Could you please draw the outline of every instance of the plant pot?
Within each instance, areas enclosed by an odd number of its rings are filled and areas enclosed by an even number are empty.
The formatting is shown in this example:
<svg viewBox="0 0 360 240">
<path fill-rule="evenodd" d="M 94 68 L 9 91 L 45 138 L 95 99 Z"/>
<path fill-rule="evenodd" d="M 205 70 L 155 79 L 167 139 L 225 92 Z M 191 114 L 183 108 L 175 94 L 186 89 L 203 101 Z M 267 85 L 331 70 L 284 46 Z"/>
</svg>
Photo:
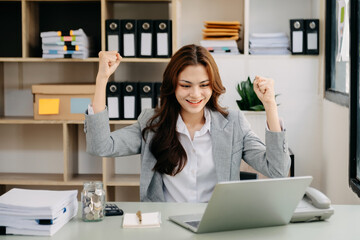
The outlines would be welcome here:
<svg viewBox="0 0 360 240">
<path fill-rule="evenodd" d="M 266 112 L 264 111 L 245 111 L 241 110 L 244 114 L 249 123 L 250 123 L 252 131 L 265 143 L 265 138 L 266 118 Z"/>
</svg>

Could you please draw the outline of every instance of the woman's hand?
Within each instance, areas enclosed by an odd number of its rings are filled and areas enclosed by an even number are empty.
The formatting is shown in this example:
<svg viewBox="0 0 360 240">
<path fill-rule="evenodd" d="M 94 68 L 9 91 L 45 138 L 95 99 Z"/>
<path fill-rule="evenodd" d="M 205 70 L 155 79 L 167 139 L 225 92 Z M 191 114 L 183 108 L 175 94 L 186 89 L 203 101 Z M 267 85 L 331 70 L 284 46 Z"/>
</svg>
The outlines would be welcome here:
<svg viewBox="0 0 360 240">
<path fill-rule="evenodd" d="M 100 51 L 99 54 L 99 66 L 98 73 L 96 79 L 96 85 L 95 92 L 92 104 L 92 107 L 95 114 L 104 110 L 106 105 L 106 87 L 109 77 L 113 74 L 120 63 L 122 58 L 117 51 Z"/>
<path fill-rule="evenodd" d="M 98 55 L 99 56 L 99 60 L 98 79 L 103 79 L 107 81 L 109 77 L 113 74 L 120 63 L 122 58 L 118 52 L 116 51 L 100 51 Z"/>
<path fill-rule="evenodd" d="M 253 85 L 255 93 L 263 104 L 265 108 L 276 105 L 274 87 L 274 80 L 272 79 L 259 76 L 256 76 Z"/>
<path fill-rule="evenodd" d="M 253 84 L 254 88 L 254 90 L 260 100 L 263 104 L 266 111 L 267 123 L 270 130 L 270 131 L 279 132 L 281 131 L 281 128 L 278 116 L 277 105 L 275 100 L 274 85 L 274 81 L 273 79 L 256 76 Z"/>
</svg>

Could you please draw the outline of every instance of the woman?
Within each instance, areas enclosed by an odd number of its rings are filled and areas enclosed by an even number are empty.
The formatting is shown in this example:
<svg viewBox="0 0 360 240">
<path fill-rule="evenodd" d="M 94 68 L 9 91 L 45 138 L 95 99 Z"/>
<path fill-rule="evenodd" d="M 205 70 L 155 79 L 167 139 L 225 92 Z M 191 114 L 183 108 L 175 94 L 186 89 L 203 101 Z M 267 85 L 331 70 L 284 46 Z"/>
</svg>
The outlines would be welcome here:
<svg viewBox="0 0 360 240">
<path fill-rule="evenodd" d="M 239 111 L 227 111 L 218 105 L 218 97 L 226 91 L 222 84 L 216 64 L 210 53 L 205 48 L 195 45 L 188 45 L 183 47 L 174 54 L 164 73 L 161 91 L 161 105 L 160 109 L 143 111 L 135 124 L 110 133 L 107 110 L 105 105 L 106 99 L 106 86 L 108 79 L 121 62 L 121 56 L 116 52 L 99 52 L 99 69 L 96 81 L 96 89 L 93 102 L 85 119 L 85 128 L 87 144 L 87 151 L 92 154 L 102 156 L 123 156 L 141 153 L 140 200 L 145 201 L 208 202 L 216 183 L 222 181 L 239 180 L 239 171 L 242 158 L 256 170 L 269 177 L 282 177 L 287 175 L 290 167 L 290 163 L 285 136 L 285 131 L 281 131 L 274 94 L 273 80 L 257 76 L 254 85 L 254 90 L 265 107 L 268 127 L 266 134 L 266 147 L 252 131 L 243 114 Z"/>
</svg>

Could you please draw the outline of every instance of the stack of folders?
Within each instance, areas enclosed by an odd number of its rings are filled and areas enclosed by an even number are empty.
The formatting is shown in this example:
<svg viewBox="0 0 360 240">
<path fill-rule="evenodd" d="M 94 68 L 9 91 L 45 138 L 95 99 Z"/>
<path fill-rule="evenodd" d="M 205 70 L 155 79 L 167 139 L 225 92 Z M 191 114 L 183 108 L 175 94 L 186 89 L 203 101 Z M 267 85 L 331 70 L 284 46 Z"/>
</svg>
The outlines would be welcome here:
<svg viewBox="0 0 360 240">
<path fill-rule="evenodd" d="M 15 188 L 0 196 L 0 234 L 3 235 L 8 234 L 25 235 L 48 236 L 52 236 L 77 214 L 78 207 L 77 196 L 77 190 L 63 191 L 39 190 L 29 190 Z"/>
<path fill-rule="evenodd" d="M 107 19 L 105 23 L 106 25 L 106 51 L 118 51 L 122 57 L 127 57 L 132 58 L 136 57 L 141 58 L 169 58 L 172 54 L 172 21 L 167 19 L 163 20 L 159 20 L 141 19 L 137 20 L 133 19 Z"/>
<path fill-rule="evenodd" d="M 64 31 L 55 31 L 41 32 L 40 36 L 42 40 L 42 57 L 47 59 L 60 58 L 77 58 L 84 59 L 89 57 L 89 40 L 83 29 L 79 28 L 81 29 L 76 30 Z"/>
<path fill-rule="evenodd" d="M 215 54 L 224 54 L 228 55 L 239 54 L 237 42 L 239 39 L 239 33 L 241 25 L 239 21 L 205 21 L 204 23 L 205 29 L 202 30 L 202 41 L 200 41 L 200 45 L 206 48 L 210 53 Z"/>
<path fill-rule="evenodd" d="M 236 21 L 205 21 L 204 23 L 205 29 L 203 29 L 203 40 L 239 40 L 239 33 L 241 25 L 240 22 Z"/>
<path fill-rule="evenodd" d="M 256 55 L 284 55 L 291 54 L 290 50 L 289 52 L 290 46 L 290 42 L 288 37 L 286 33 L 280 32 L 278 33 L 254 33 L 250 34 L 249 43 L 249 54 Z"/>
</svg>

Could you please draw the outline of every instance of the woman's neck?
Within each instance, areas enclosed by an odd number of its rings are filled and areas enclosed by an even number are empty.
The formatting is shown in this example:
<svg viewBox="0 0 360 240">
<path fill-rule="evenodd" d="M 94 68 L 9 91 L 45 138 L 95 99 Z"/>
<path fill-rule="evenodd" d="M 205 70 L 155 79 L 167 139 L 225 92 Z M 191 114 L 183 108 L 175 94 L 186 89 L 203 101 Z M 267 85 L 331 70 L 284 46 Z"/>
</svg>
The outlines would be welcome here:
<svg viewBox="0 0 360 240">
<path fill-rule="evenodd" d="M 205 123 L 204 110 L 204 109 L 200 112 L 195 114 L 191 113 L 182 112 L 180 113 L 183 121 L 190 132 L 192 132 L 200 130 Z"/>
</svg>

